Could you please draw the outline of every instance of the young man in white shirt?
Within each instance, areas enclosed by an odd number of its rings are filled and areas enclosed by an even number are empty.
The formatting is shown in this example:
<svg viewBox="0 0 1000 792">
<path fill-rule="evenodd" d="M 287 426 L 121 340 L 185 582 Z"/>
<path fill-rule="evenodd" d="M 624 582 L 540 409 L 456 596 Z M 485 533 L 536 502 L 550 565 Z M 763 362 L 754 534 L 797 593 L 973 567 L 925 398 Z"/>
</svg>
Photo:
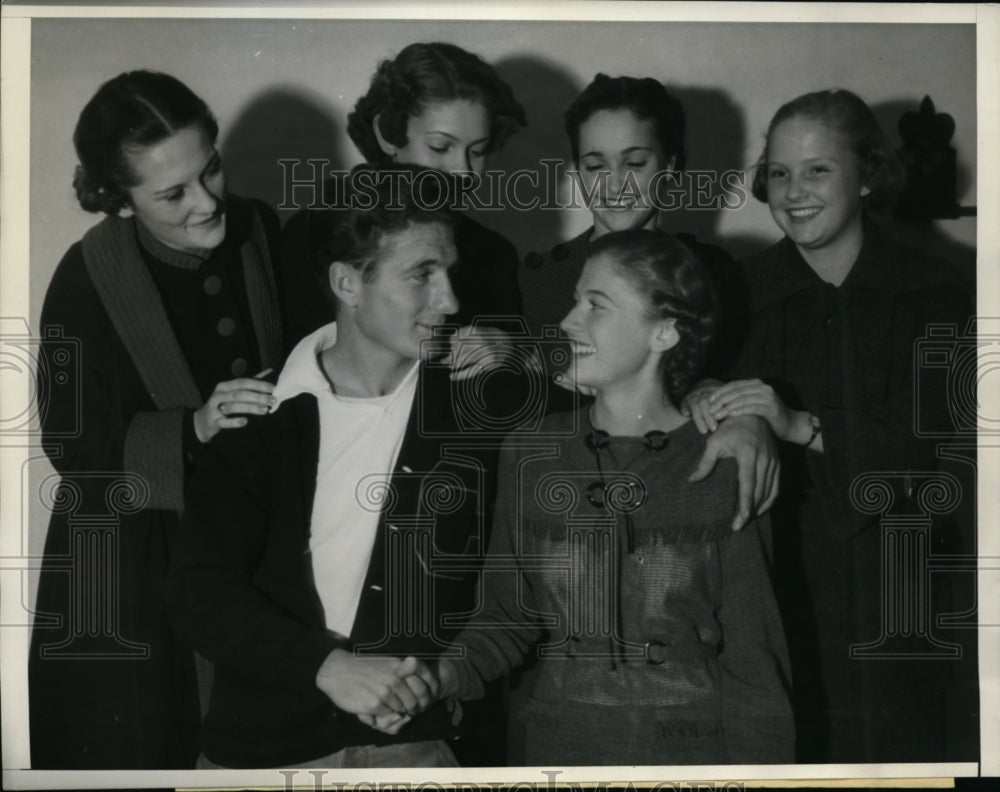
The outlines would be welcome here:
<svg viewBox="0 0 1000 792">
<path fill-rule="evenodd" d="M 272 414 L 254 419 L 239 433 L 221 433 L 191 482 L 171 572 L 170 603 L 177 629 L 216 667 L 213 693 L 204 725 L 201 767 L 338 766 L 440 766 L 457 764 L 445 740 L 455 735 L 458 713 L 451 704 L 434 704 L 436 682 L 423 662 L 439 655 L 474 604 L 479 558 L 485 549 L 497 449 L 507 428 L 491 420 L 470 432 L 467 402 L 455 398 L 454 387 L 473 387 L 488 411 L 510 415 L 510 399 L 524 398 L 515 378 L 491 377 L 487 394 L 475 378 L 491 350 L 481 349 L 461 386 L 449 366 L 428 364 L 426 350 L 438 344 L 435 330 L 458 308 L 448 274 L 456 262 L 452 215 L 427 193 L 429 179 L 416 191 L 407 180 L 377 180 L 375 202 L 346 210 L 330 240 L 328 277 L 339 319 L 302 340 L 291 354 L 276 384 Z M 246 405 L 221 403 L 223 415 L 244 413 Z"/>
</svg>

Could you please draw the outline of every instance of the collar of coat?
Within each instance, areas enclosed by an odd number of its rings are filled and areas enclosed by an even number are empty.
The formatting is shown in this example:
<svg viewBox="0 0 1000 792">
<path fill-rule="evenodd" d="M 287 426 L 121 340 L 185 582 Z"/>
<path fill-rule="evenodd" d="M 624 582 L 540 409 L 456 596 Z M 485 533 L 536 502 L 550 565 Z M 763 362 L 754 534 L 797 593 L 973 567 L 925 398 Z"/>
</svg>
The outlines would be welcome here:
<svg viewBox="0 0 1000 792">
<path fill-rule="evenodd" d="M 903 245 L 893 240 L 866 216 L 864 222 L 864 240 L 854 265 L 839 288 L 849 291 L 860 290 L 874 290 L 889 293 L 900 293 L 919 290 L 941 284 L 956 283 L 955 277 L 938 262 L 921 251 Z M 784 301 L 802 291 L 828 286 L 805 261 L 792 241 L 786 237 L 765 251 L 744 261 L 744 270 L 750 290 L 753 309 L 757 311 Z"/>
<path fill-rule="evenodd" d="M 165 305 L 141 253 L 136 220 L 109 215 L 84 235 L 82 242 L 83 257 L 89 274 L 102 303 L 152 399 L 158 410 L 176 407 L 197 408 L 203 403 L 199 390 L 171 326 Z M 263 222 L 249 203 L 233 198 L 230 203 L 226 243 L 239 247 L 251 316 L 263 367 L 275 367 L 280 361 L 282 346 L 280 316 L 275 282 Z"/>
</svg>

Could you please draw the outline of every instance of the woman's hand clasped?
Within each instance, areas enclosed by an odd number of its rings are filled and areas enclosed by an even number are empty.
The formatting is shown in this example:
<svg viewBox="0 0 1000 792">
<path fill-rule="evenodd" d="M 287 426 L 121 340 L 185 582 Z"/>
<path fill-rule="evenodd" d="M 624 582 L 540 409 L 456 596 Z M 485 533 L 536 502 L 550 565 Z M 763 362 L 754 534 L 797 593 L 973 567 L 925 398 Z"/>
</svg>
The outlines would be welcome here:
<svg viewBox="0 0 1000 792">
<path fill-rule="evenodd" d="M 221 430 L 241 427 L 246 425 L 248 415 L 262 415 L 268 413 L 274 403 L 273 393 L 274 385 L 262 379 L 256 378 L 240 378 L 218 383 L 210 397 L 194 414 L 194 428 L 199 441 L 205 444 Z M 262 372 L 261 377 L 268 372 Z"/>
<path fill-rule="evenodd" d="M 438 691 L 437 679 L 423 662 L 413 657 L 402 659 L 391 657 L 359 657 L 348 651 L 336 649 L 330 653 L 317 673 L 316 685 L 340 709 L 362 717 L 367 724 L 387 723 L 389 728 L 402 726 L 390 717 L 395 714 L 409 718 L 423 711 L 435 701 Z"/>
<path fill-rule="evenodd" d="M 348 711 L 354 711 L 360 721 L 371 728 L 392 735 L 396 734 L 416 716 L 440 700 L 454 699 L 458 691 L 456 672 L 448 660 L 440 660 L 429 665 L 412 658 L 402 659 L 387 658 L 395 680 L 390 679 L 386 691 L 396 688 L 399 692 L 408 689 L 416 698 L 416 703 L 401 707 L 391 705 L 385 706 L 393 697 L 378 697 L 368 706 L 356 706 L 361 702 L 354 702 L 355 708 Z M 366 677 L 363 684 L 370 685 L 374 680 Z"/>
</svg>

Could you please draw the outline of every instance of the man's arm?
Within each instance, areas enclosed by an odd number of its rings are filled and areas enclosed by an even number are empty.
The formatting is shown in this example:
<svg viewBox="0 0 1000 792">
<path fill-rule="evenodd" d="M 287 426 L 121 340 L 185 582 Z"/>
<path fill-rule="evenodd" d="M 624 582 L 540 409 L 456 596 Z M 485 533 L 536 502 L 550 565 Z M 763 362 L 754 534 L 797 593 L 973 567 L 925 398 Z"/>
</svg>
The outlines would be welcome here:
<svg viewBox="0 0 1000 792">
<path fill-rule="evenodd" d="M 271 439 L 282 420 L 277 414 L 254 421 L 240 432 L 219 436 L 209 446 L 187 489 L 185 510 L 175 542 L 168 578 L 167 604 L 176 629 L 200 653 L 213 662 L 264 684 L 303 690 L 315 689 L 317 672 L 330 653 L 343 644 L 323 627 L 306 624 L 302 614 L 294 614 L 274 601 L 253 580 L 265 553 L 288 553 L 289 576 L 304 574 L 306 558 L 294 549 L 299 543 L 294 536 L 276 536 L 275 531 L 296 532 L 306 528 L 272 518 L 283 505 L 270 502 L 276 490 L 274 479 L 280 472 L 281 458 Z"/>
</svg>

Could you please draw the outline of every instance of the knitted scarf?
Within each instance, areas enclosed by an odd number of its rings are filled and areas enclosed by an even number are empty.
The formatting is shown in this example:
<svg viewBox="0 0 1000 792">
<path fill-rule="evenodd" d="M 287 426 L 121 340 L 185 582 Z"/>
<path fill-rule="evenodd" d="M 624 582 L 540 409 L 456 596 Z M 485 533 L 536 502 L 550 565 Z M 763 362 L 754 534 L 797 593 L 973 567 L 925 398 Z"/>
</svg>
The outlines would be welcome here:
<svg viewBox="0 0 1000 792">
<path fill-rule="evenodd" d="M 83 235 L 82 250 L 87 270 L 105 310 L 158 411 L 135 413 L 125 434 L 124 469 L 142 475 L 150 489 L 149 507 L 181 510 L 183 503 L 184 465 L 182 444 L 184 412 L 202 406 L 202 397 L 172 328 L 163 300 L 141 254 L 133 221 L 111 215 Z M 276 286 L 263 225 L 258 215 L 254 213 L 250 232 L 240 251 L 251 316 L 263 367 L 274 367 L 280 362 L 282 349 L 281 326 Z"/>
</svg>

